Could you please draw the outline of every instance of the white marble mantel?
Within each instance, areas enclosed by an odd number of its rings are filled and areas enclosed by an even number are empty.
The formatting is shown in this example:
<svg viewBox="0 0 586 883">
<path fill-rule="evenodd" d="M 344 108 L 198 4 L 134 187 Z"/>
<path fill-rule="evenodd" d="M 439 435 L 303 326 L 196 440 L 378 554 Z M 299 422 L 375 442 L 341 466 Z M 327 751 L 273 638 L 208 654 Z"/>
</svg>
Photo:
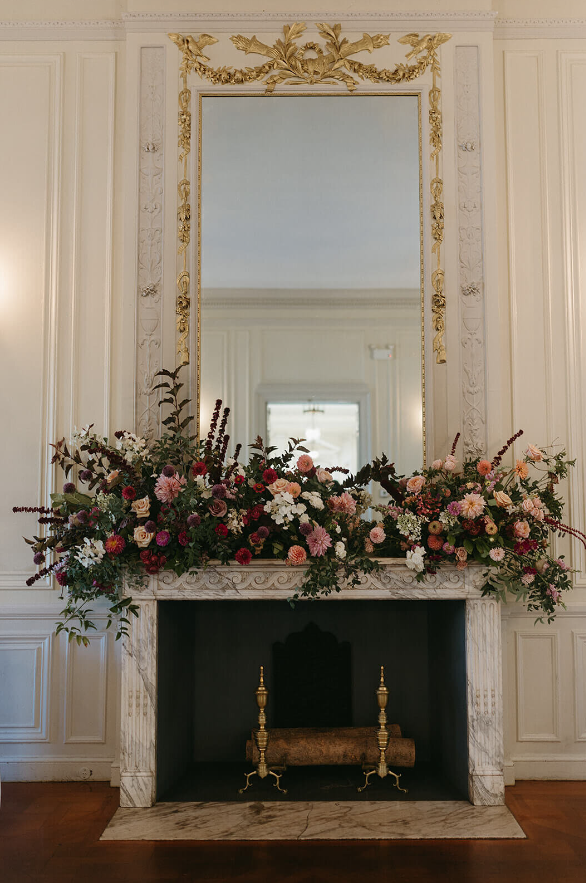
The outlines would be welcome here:
<svg viewBox="0 0 586 883">
<path fill-rule="evenodd" d="M 124 640 L 122 662 L 121 765 L 121 805 L 128 807 L 150 807 L 156 801 L 156 752 L 158 600 L 269 600 L 290 598 L 300 586 L 303 576 L 302 570 L 284 566 L 279 562 L 261 561 L 249 566 L 217 565 L 178 577 L 168 571 L 150 579 L 145 586 L 126 590 L 140 609 L 139 618 L 132 617 L 128 637 Z M 474 805 L 502 805 L 504 801 L 501 648 L 499 604 L 493 597 L 481 597 L 482 569 L 474 565 L 463 570 L 446 566 L 420 583 L 402 560 L 385 559 L 380 573 L 364 577 L 360 586 L 341 590 L 328 596 L 328 600 L 464 600 L 466 604 L 466 649 L 468 746 L 469 762 L 469 800 Z"/>
</svg>

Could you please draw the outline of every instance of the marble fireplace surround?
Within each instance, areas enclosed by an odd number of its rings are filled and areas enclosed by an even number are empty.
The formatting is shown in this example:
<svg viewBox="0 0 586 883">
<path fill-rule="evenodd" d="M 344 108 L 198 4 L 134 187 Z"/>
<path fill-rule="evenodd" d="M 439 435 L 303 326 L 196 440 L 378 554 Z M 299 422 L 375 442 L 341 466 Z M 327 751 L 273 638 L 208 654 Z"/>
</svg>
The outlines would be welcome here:
<svg viewBox="0 0 586 883">
<path fill-rule="evenodd" d="M 169 571 L 151 578 L 145 586 L 126 590 L 140 608 L 140 617 L 132 617 L 122 655 L 121 764 L 121 807 L 152 807 L 156 800 L 157 649 L 158 633 L 158 600 L 253 600 L 290 598 L 302 582 L 303 571 L 283 566 L 280 562 L 260 561 L 250 566 L 217 565 L 178 577 Z M 501 647 L 499 603 L 493 598 L 481 596 L 482 567 L 472 566 L 462 570 L 446 566 L 420 584 L 402 560 L 384 559 L 381 573 L 363 577 L 362 585 L 329 595 L 331 603 L 341 600 L 465 600 L 468 769 L 469 801 L 475 806 L 496 806 L 504 804 Z"/>
</svg>

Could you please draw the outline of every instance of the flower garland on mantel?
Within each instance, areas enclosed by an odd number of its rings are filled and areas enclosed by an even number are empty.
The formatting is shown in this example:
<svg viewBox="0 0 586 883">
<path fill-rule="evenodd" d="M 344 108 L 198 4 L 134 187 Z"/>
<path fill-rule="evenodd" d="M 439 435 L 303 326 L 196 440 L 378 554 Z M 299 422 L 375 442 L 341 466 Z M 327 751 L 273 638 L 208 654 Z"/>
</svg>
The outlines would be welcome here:
<svg viewBox="0 0 586 883">
<path fill-rule="evenodd" d="M 199 444 L 187 431 L 192 418 L 182 416 L 188 399 L 180 400 L 179 370 L 159 372 L 162 403 L 171 407 L 162 437 L 150 443 L 126 431 L 116 432 L 113 445 L 86 426 L 69 441 L 57 441 L 52 461 L 64 469 L 66 480 L 61 493 L 51 494 L 52 508 L 15 507 L 15 511 L 36 512 L 49 533 L 29 539 L 38 571 L 26 584 L 52 574 L 68 598 L 56 629 L 87 645 L 87 631 L 95 627 L 86 604 L 103 596 L 109 602 L 108 627 L 116 620 L 118 638 L 127 632 L 130 614 L 138 615 L 138 607 L 122 592 L 124 579 L 135 584 L 165 568 L 179 575 L 205 566 L 211 559 L 248 565 L 256 558 L 280 560 L 292 567 L 306 567 L 298 597 L 316 597 L 340 590 L 340 581 L 357 586 L 362 576 L 381 569 L 376 557 L 402 557 L 420 581 L 446 563 L 463 570 L 471 561 L 486 565 L 483 592 L 504 600 L 508 592 L 549 623 L 571 584 L 568 564 L 550 553 L 550 532 L 566 533 L 585 541 L 584 535 L 561 522 L 563 501 L 555 488 L 573 464 L 563 450 L 554 454 L 530 444 L 512 469 L 501 464 L 504 455 L 522 431 L 511 437 L 493 459 L 473 459 L 457 464 L 457 435 L 449 455 L 412 477 L 400 477 L 384 455 L 351 475 L 339 467 L 318 468 L 299 440 L 291 439 L 287 452 L 279 457 L 257 437 L 247 466 L 239 462 L 240 447 L 228 458 L 227 409 L 218 400 L 207 438 Z M 391 505 L 374 505 L 366 487 L 377 480 L 391 496 Z M 73 469 L 86 492 L 69 480 Z M 364 518 L 369 509 L 374 520 Z"/>
</svg>

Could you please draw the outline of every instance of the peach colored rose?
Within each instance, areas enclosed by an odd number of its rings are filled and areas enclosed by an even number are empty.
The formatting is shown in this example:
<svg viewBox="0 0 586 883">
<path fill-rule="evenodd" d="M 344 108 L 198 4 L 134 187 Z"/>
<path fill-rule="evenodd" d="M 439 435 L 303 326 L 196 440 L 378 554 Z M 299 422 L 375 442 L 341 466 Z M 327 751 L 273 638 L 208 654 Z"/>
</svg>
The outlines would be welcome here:
<svg viewBox="0 0 586 883">
<path fill-rule="evenodd" d="M 370 530 L 369 536 L 370 540 L 373 544 L 380 544 L 384 541 L 386 537 L 386 533 L 382 527 L 375 527 Z"/>
<path fill-rule="evenodd" d="M 298 483 L 294 482 L 289 482 L 287 487 L 287 491 L 295 500 L 301 493 L 301 487 Z"/>
<path fill-rule="evenodd" d="M 324 483 L 329 483 L 333 482 L 333 477 L 330 472 L 322 468 L 318 468 L 316 472 L 316 477 L 319 482 Z"/>
<path fill-rule="evenodd" d="M 528 467 L 526 463 L 521 460 L 517 460 L 515 466 L 514 470 L 518 477 L 523 480 L 527 478 L 529 473 Z"/>
<path fill-rule="evenodd" d="M 540 522 L 544 520 L 545 514 L 544 510 L 540 508 L 535 507 L 532 512 L 532 514 L 535 519 L 536 520 Z"/>
<path fill-rule="evenodd" d="M 305 551 L 302 546 L 297 545 L 291 546 L 288 551 L 287 562 L 293 565 L 300 565 L 305 563 L 307 559 L 307 555 Z"/>
<path fill-rule="evenodd" d="M 106 477 L 106 482 L 108 489 L 110 489 L 121 481 L 120 474 L 118 470 L 112 470 Z"/>
<path fill-rule="evenodd" d="M 531 498 L 527 498 L 523 500 L 522 504 L 522 508 L 525 513 L 532 513 L 534 506 L 533 500 L 529 499 Z"/>
<path fill-rule="evenodd" d="M 364 541 L 364 547 L 366 554 L 370 554 L 374 552 L 374 547 L 370 539 L 366 538 Z"/>
<path fill-rule="evenodd" d="M 135 513 L 138 518 L 148 518 L 150 514 L 150 499 L 147 495 L 146 497 L 136 500 L 131 503 L 131 508 Z"/>
<path fill-rule="evenodd" d="M 445 458 L 443 469 L 450 472 L 454 470 L 458 462 L 454 455 L 450 454 Z"/>
<path fill-rule="evenodd" d="M 144 526 L 138 526 L 134 529 L 134 533 L 133 535 L 134 541 L 139 548 L 146 548 L 151 542 L 155 535 L 154 533 L 150 533 L 145 530 Z"/>
<path fill-rule="evenodd" d="M 290 483 L 286 478 L 280 478 L 275 481 L 267 486 L 269 490 L 273 496 L 280 493 L 288 492 L 288 488 Z"/>
<path fill-rule="evenodd" d="M 506 508 L 512 505 L 512 501 L 510 497 L 503 491 L 495 491 L 493 496 L 498 506 L 502 508 Z"/>
<path fill-rule="evenodd" d="M 441 469 L 443 465 L 443 461 L 441 459 L 437 459 L 432 462 L 431 467 L 432 469 L 437 470 Z"/>
<path fill-rule="evenodd" d="M 416 476 L 411 477 L 407 482 L 406 488 L 409 493 L 419 494 L 426 482 L 425 477 L 418 475 L 414 475 Z"/>
<path fill-rule="evenodd" d="M 543 458 L 543 452 L 537 447 L 531 444 L 529 444 L 525 454 L 532 460 L 535 461 L 541 461 Z"/>
<path fill-rule="evenodd" d="M 458 561 L 463 562 L 467 560 L 468 554 L 465 548 L 461 547 L 457 547 L 455 550 L 455 554 Z"/>
<path fill-rule="evenodd" d="M 523 539 L 527 539 L 530 534 L 530 526 L 527 521 L 523 520 L 524 521 L 516 521 L 514 525 L 514 530 L 515 536 Z"/>
<path fill-rule="evenodd" d="M 483 459 L 478 462 L 477 467 L 478 472 L 481 476 L 485 476 L 492 471 L 492 464 L 490 461 Z"/>
<path fill-rule="evenodd" d="M 312 458 L 307 454 L 302 454 L 298 459 L 296 464 L 298 469 L 301 473 L 308 473 L 314 468 L 314 464 Z"/>
</svg>

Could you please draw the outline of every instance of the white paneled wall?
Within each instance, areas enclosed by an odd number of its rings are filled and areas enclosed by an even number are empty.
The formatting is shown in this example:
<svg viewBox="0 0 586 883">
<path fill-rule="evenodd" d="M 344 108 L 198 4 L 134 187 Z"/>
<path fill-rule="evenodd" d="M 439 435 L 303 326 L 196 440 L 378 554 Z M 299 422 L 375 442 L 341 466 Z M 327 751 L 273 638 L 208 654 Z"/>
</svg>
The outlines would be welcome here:
<svg viewBox="0 0 586 883">
<path fill-rule="evenodd" d="M 126 35 L 120 24 L 69 29 L 69 39 L 29 27 L 12 31 L 29 42 L 4 41 L 0 57 L 0 358 L 4 505 L 0 509 L 0 775 L 6 779 L 109 779 L 116 767 L 119 724 L 119 660 L 113 635 L 104 631 L 104 615 L 93 617 L 99 629 L 89 649 L 77 648 L 53 633 L 61 601 L 44 580 L 28 590 L 23 584 L 34 568 L 20 536 L 35 532 L 34 515 L 12 516 L 11 506 L 46 503 L 50 489 L 62 481 L 49 467 L 48 443 L 90 420 L 104 433 L 135 424 L 135 384 L 162 364 L 171 364 L 174 345 L 177 52 L 165 35 L 168 28 L 149 19 L 143 34 L 134 18 Z M 483 119 L 483 182 L 496 180 L 490 138 L 495 137 L 498 214 L 493 223 L 490 193 L 486 195 L 484 243 L 499 239 L 498 304 L 492 279 L 497 270 L 486 251 L 487 384 L 491 406 L 489 436 L 523 427 L 528 441 L 547 444 L 561 440 L 578 462 L 568 484 L 571 522 L 584 529 L 586 470 L 586 163 L 586 114 L 586 27 L 578 39 L 556 39 L 555 29 L 542 29 L 531 39 L 517 39 L 519 28 L 502 24 L 494 47 L 496 116 Z M 580 571 L 568 607 L 551 626 L 533 624 L 534 617 L 513 606 L 503 608 L 503 634 L 507 769 L 509 777 L 586 778 L 586 557 L 580 545 L 558 540 L 558 547 Z M 215 393 L 244 403 L 249 425 L 254 411 L 242 379 L 248 374 L 264 383 L 262 349 L 251 345 L 247 331 L 216 326 L 207 339 L 222 388 Z M 455 294 L 457 225 L 454 145 L 455 83 L 453 46 L 447 43 L 444 54 L 453 68 L 441 71 L 444 93 L 446 221 L 446 293 Z M 479 45 L 481 113 L 487 114 L 491 44 L 489 31 L 476 35 L 468 26 L 458 45 Z M 452 402 L 460 401 L 458 355 L 451 355 L 447 369 L 437 365 L 428 375 Z M 454 299 L 449 305 L 451 354 L 458 352 Z M 373 452 L 387 444 L 382 427 L 373 424 Z M 436 417 L 436 431 L 450 437 L 457 428 Z M 447 21 L 406 26 L 450 31 Z M 217 24 L 223 41 L 234 31 L 228 19 Z M 153 348 L 153 328 L 163 327 L 161 348 Z M 156 407 L 149 401 L 148 421 L 157 423 Z M 140 291 L 153 283 L 156 294 L 142 297 Z M 137 406 L 137 420 L 148 419 Z"/>
<path fill-rule="evenodd" d="M 53 634 L 57 615 L 63 604 L 47 579 L 27 589 L 25 579 L 36 571 L 20 535 L 31 536 L 38 528 L 34 514 L 12 515 L 13 505 L 45 505 L 52 489 L 64 481 L 50 466 L 50 442 L 93 420 L 99 432 L 112 430 L 112 418 L 124 425 L 132 422 L 133 345 L 126 354 L 112 351 L 124 336 L 126 318 L 120 283 L 121 177 L 124 43 L 92 42 L 4 43 L 0 60 L 0 117 L 3 131 L 0 147 L 0 371 L 3 379 L 0 405 L 3 416 L 2 454 L 6 470 L 0 520 L 0 774 L 6 779 L 110 779 L 118 748 L 118 663 L 114 635 L 104 632 L 104 614 L 95 616 L 98 631 L 88 651 Z"/>
<path fill-rule="evenodd" d="M 586 47 L 583 42 L 563 40 L 522 40 L 497 43 L 495 55 L 500 194 L 500 292 L 502 313 L 510 318 L 510 400 L 503 388 L 503 405 L 511 408 L 508 423 L 512 431 L 523 427 L 526 436 L 517 443 L 520 451 L 527 440 L 545 444 L 564 443 L 577 464 L 564 491 L 569 494 L 568 521 L 584 531 L 584 506 L 586 450 L 585 351 L 586 292 L 584 285 L 586 246 L 586 124 L 580 108 L 586 86 Z M 551 626 L 534 625 L 534 616 L 514 608 L 504 608 L 506 740 L 507 778 L 586 778 L 584 727 L 586 696 L 586 659 L 583 636 L 586 632 L 585 556 L 581 544 L 557 539 L 557 547 L 579 572 L 566 609 Z"/>
</svg>

